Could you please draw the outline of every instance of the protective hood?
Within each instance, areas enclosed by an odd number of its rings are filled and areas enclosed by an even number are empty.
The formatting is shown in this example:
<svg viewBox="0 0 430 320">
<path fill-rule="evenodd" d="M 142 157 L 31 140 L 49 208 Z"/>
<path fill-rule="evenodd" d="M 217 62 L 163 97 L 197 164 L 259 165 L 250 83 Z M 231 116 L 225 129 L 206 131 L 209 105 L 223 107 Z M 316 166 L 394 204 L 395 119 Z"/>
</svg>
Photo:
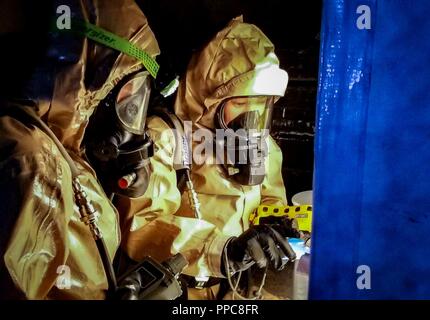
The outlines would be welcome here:
<svg viewBox="0 0 430 320">
<path fill-rule="evenodd" d="M 288 76 L 287 72 L 279 68 L 279 61 L 274 52 L 274 45 L 255 25 L 244 23 L 241 16 L 232 20 L 227 27 L 218 33 L 201 52 L 193 56 L 188 67 L 187 72 L 180 86 L 175 104 L 176 114 L 183 120 L 190 120 L 197 126 L 201 126 L 212 129 L 214 128 L 214 115 L 219 104 L 227 98 L 245 96 L 284 96 L 288 82 Z"/>
<path fill-rule="evenodd" d="M 77 39 L 82 42 L 81 50 L 76 61 L 59 70 L 55 75 L 53 93 L 51 101 L 39 102 L 39 114 L 47 123 L 66 148 L 78 151 L 89 119 L 96 107 L 106 96 L 117 83 L 127 75 L 142 68 L 142 64 L 136 59 L 106 47 L 86 38 Z M 146 18 L 134 0 L 99 1 L 95 0 L 89 1 L 79 0 L 79 15 L 72 12 L 72 16 L 79 16 L 93 24 L 128 40 L 137 47 L 146 51 L 153 58 L 159 54 L 159 47 L 154 35 L 149 26 Z"/>
</svg>

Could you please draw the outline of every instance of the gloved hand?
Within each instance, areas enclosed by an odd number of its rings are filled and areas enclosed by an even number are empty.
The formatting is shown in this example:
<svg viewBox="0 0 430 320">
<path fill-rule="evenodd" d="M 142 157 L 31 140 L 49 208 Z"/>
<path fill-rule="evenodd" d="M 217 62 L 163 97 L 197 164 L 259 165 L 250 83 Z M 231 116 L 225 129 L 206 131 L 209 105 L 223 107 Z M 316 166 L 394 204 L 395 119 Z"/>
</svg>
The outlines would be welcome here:
<svg viewBox="0 0 430 320">
<path fill-rule="evenodd" d="M 270 265 L 277 270 L 282 270 L 288 261 L 295 261 L 296 255 L 286 239 L 275 230 L 267 225 L 257 225 L 250 228 L 237 238 L 233 238 L 229 241 L 224 249 L 223 260 L 222 266 L 224 267 L 222 271 L 226 276 L 228 272 L 233 273 L 246 270 L 255 263 L 261 268 Z"/>
<path fill-rule="evenodd" d="M 298 231 L 299 227 L 296 219 L 292 219 L 285 216 L 278 217 L 274 216 L 268 216 L 266 217 L 260 218 L 260 224 L 268 225 L 280 233 L 283 237 L 294 238 L 302 238 L 302 232 Z"/>
</svg>

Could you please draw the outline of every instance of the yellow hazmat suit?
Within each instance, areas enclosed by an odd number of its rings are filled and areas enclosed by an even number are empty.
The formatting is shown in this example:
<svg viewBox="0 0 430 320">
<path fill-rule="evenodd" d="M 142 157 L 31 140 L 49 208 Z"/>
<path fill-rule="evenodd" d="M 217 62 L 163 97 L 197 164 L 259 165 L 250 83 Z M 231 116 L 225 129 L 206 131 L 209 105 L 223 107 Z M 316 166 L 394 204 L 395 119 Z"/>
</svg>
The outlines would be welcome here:
<svg viewBox="0 0 430 320">
<path fill-rule="evenodd" d="M 17 288 L 29 299 L 103 299 L 107 281 L 97 249 L 88 227 L 82 222 L 74 198 L 70 168 L 54 143 L 44 132 L 34 126 L 9 116 L 1 116 L 0 121 L 0 175 L 2 179 L 0 190 L 1 196 L 8 199 L 7 211 L 1 211 L 2 219 L 15 219 L 6 248 L 2 248 L 2 283 L 8 275 Z M 40 101 L 25 107 L 34 107 L 69 152 L 80 171 L 79 180 L 92 203 L 100 214 L 99 222 L 110 256 L 113 257 L 120 243 L 119 215 L 101 188 L 91 167 L 83 160 L 80 146 L 89 118 L 98 104 L 123 77 L 142 68 L 142 64 L 135 59 L 82 38 L 83 45 L 79 61 L 60 71 L 56 76 L 52 101 Z M 84 17 L 93 17 L 96 25 L 130 41 L 154 57 L 159 54 L 158 45 L 145 17 L 133 0 L 112 1 L 81 1 L 80 6 Z M 96 84 L 85 82 L 86 70 L 90 68 L 100 75 L 111 55 L 117 56 L 104 80 Z M 65 281 L 66 288 L 58 289 L 58 275 L 67 276 L 70 269 L 70 289 Z M 2 286 L 2 295 L 11 297 L 10 287 Z"/>
<path fill-rule="evenodd" d="M 168 127 L 160 118 L 156 117 L 149 120 L 149 131 L 158 149 L 153 160 L 159 161 L 160 167 L 155 168 L 148 191 L 142 199 L 124 199 L 121 204 L 122 209 L 129 212 L 128 232 L 124 242 L 126 251 L 135 259 L 141 259 L 145 254 L 149 254 L 161 261 L 179 251 L 187 257 L 189 265 L 183 273 L 197 277 L 211 276 L 222 277 L 220 267 L 222 250 L 228 238 L 239 235 L 249 227 L 249 215 L 261 204 L 283 205 L 287 203 L 281 171 L 282 157 L 281 151 L 272 138 L 268 138 L 268 146 L 269 154 L 266 160 L 266 177 L 262 185 L 254 186 L 239 185 L 228 180 L 221 165 L 206 163 L 199 165 L 193 162 L 192 179 L 201 204 L 202 220 L 196 219 L 190 207 L 187 194 L 183 194 L 179 205 L 172 154 L 175 147 L 173 136 Z M 288 74 L 279 68 L 279 62 L 274 52 L 274 45 L 256 26 L 244 23 L 239 18 L 234 20 L 223 30 L 198 54 L 194 56 L 190 63 L 185 77 L 182 81 L 178 91 L 175 106 L 176 113 L 184 121 L 193 121 L 193 130 L 202 129 L 213 133 L 215 112 L 222 101 L 230 97 L 245 96 L 284 96 L 288 80 Z M 165 190 L 161 195 L 155 190 Z"/>
</svg>

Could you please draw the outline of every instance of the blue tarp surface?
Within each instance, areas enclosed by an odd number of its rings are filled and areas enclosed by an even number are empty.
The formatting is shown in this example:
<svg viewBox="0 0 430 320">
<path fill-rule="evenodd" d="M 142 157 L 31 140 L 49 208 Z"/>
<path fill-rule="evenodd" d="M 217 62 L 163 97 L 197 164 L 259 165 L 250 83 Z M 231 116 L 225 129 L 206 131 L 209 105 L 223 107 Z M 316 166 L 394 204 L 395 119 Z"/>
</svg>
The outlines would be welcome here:
<svg viewBox="0 0 430 320">
<path fill-rule="evenodd" d="M 314 202 L 314 227 L 310 284 L 310 299 L 430 299 L 430 46 L 430 1 L 382 0 L 365 1 L 349 0 L 325 0 L 322 21 L 316 145 L 315 150 Z M 371 278 L 370 289 L 358 289 L 357 284 L 357 268 L 361 265 L 369 266 Z M 371 20 L 370 29 L 361 29 L 356 26 L 361 14 L 356 11 L 361 4 L 369 7 Z"/>
</svg>

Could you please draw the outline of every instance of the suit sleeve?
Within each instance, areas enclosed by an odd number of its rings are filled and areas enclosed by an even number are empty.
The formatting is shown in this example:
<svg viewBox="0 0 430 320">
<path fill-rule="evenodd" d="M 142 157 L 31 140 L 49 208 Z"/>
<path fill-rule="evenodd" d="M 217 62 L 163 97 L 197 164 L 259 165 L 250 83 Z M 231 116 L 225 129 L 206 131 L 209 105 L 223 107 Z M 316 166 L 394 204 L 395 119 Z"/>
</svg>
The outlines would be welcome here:
<svg viewBox="0 0 430 320">
<path fill-rule="evenodd" d="M 281 150 L 272 137 L 268 137 L 268 156 L 265 163 L 266 165 L 266 176 L 262 185 L 261 192 L 262 197 L 261 200 L 261 204 L 272 205 L 287 205 L 286 191 L 284 183 L 282 176 L 282 161 L 283 159 Z"/>
<path fill-rule="evenodd" d="M 65 263 L 68 252 L 65 231 L 68 222 L 68 215 L 63 212 L 62 180 L 67 173 L 60 165 L 52 153 L 42 151 L 43 147 L 38 143 L 37 134 L 41 134 L 36 130 L 30 130 L 16 124 L 12 126 L 13 135 L 6 137 L 10 132 L 5 132 L 5 127 L 2 119 L 2 139 L 0 145 L 1 155 L 0 176 L 0 193 L 3 199 L 2 222 L 5 233 L 2 233 L 2 253 L 5 267 L 14 283 L 25 295 L 29 299 L 45 299 L 53 287 L 57 277 L 57 267 Z M 8 125 L 15 124 L 8 121 Z"/>
</svg>

